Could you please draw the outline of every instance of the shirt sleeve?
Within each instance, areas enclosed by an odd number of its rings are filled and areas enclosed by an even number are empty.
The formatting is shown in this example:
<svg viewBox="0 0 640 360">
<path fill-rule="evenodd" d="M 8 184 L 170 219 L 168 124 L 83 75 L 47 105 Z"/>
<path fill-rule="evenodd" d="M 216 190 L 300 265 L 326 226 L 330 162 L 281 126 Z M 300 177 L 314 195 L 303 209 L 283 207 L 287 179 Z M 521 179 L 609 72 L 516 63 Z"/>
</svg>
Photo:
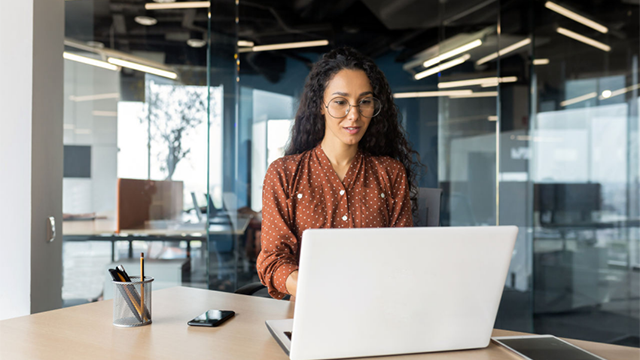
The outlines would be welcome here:
<svg viewBox="0 0 640 360">
<path fill-rule="evenodd" d="M 288 205 L 287 189 L 288 185 L 284 169 L 284 161 L 280 159 L 273 162 L 267 171 L 263 185 L 262 213 L 263 217 L 261 235 L 262 248 L 257 260 L 256 267 L 260 280 L 268 289 L 269 294 L 276 299 L 280 299 L 287 295 L 286 280 L 293 271 L 298 270 L 297 254 L 299 250 L 299 241 L 289 227 L 292 223 Z"/>
<path fill-rule="evenodd" d="M 390 227 L 413 227 L 413 219 L 409 185 L 404 166 L 398 162 L 398 166 L 395 178 L 392 185 L 392 196 L 396 201 L 392 210 L 392 214 L 390 223 Z"/>
</svg>

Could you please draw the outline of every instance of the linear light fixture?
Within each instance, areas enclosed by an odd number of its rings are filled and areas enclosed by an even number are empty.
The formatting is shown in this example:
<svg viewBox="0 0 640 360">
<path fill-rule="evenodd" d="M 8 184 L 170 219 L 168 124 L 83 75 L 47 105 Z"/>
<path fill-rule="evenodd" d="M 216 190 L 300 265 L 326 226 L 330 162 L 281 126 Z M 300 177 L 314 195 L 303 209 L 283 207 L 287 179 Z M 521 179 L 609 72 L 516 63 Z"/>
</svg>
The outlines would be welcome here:
<svg viewBox="0 0 640 360">
<path fill-rule="evenodd" d="M 482 40 L 478 39 L 471 42 L 437 56 L 424 62 L 423 65 L 426 68 L 430 67 L 442 61 L 455 56 L 482 45 Z"/>
<path fill-rule="evenodd" d="M 252 41 L 242 40 L 238 40 L 237 42 L 237 46 L 242 47 L 252 47 L 254 46 L 254 42 Z"/>
<path fill-rule="evenodd" d="M 561 34 L 576 40 L 592 46 L 607 52 L 611 50 L 610 46 L 592 39 L 561 27 L 557 27 L 557 32 Z"/>
<path fill-rule="evenodd" d="M 88 95 L 80 96 L 76 96 L 72 95 L 68 98 L 72 101 L 78 102 L 89 101 L 99 100 L 112 99 L 117 99 L 120 97 L 120 93 L 107 93 L 103 94 Z"/>
<path fill-rule="evenodd" d="M 106 69 L 114 71 L 118 70 L 117 66 L 106 62 L 91 58 L 77 55 L 72 53 L 67 52 L 63 52 L 63 57 L 65 59 L 86 64 Z"/>
<path fill-rule="evenodd" d="M 395 93 L 394 98 L 410 98 L 431 97 L 451 96 L 460 95 L 470 94 L 474 93 L 470 90 L 451 90 L 449 91 L 433 91 L 417 92 L 413 92 Z"/>
<path fill-rule="evenodd" d="M 190 2 L 184 2 L 162 3 L 145 3 L 145 10 L 155 10 L 174 9 L 178 9 L 201 8 L 209 8 L 211 2 L 207 1 L 194 1 Z"/>
<path fill-rule="evenodd" d="M 539 59 L 534 59 L 533 61 L 533 65 L 545 65 L 549 64 L 550 60 L 547 58 L 543 58 Z"/>
<path fill-rule="evenodd" d="M 608 90 L 603 91 L 603 92 L 599 98 L 601 100 L 607 99 L 624 94 L 625 93 L 636 89 L 640 89 L 640 84 L 636 84 L 631 86 L 616 90 L 612 91 Z M 607 95 L 609 96 L 604 96 Z"/>
<path fill-rule="evenodd" d="M 415 80 L 419 80 L 442 71 L 461 64 L 468 60 L 471 55 L 467 54 L 463 56 L 450 61 L 445 63 L 440 64 L 436 66 L 426 70 L 418 73 L 414 75 Z"/>
<path fill-rule="evenodd" d="M 488 116 L 488 119 L 486 120 L 491 121 L 496 121 L 498 120 L 498 116 L 497 115 L 495 116 Z"/>
<path fill-rule="evenodd" d="M 145 65 L 124 60 L 116 58 L 109 57 L 108 60 L 109 63 L 128 68 L 148 73 L 164 77 L 172 79 L 176 79 L 178 75 L 174 72 L 168 71 Z"/>
<path fill-rule="evenodd" d="M 300 48 L 322 46 L 325 46 L 329 44 L 329 40 L 319 40 L 315 41 L 310 41 L 287 43 L 275 44 L 254 46 L 247 51 L 257 52 L 262 51 L 278 50 L 287 49 Z"/>
<path fill-rule="evenodd" d="M 531 43 L 531 38 L 527 38 L 504 48 L 499 50 L 499 51 L 486 56 L 480 59 L 476 63 L 477 65 L 481 65 L 487 62 L 495 59 L 499 56 L 503 56 L 518 49 L 527 45 Z"/>
<path fill-rule="evenodd" d="M 608 33 L 608 28 L 596 22 L 578 14 L 550 1 L 545 2 L 545 7 L 575 21 L 592 28 L 602 33 Z"/>
<path fill-rule="evenodd" d="M 470 86 L 484 85 L 489 86 L 496 86 L 500 83 L 506 83 L 515 82 L 519 79 L 515 76 L 510 77 L 505 77 L 499 78 L 495 77 L 481 78 L 464 80 L 447 82 L 441 82 L 438 84 L 438 88 L 448 88 Z"/>
<path fill-rule="evenodd" d="M 497 91 L 487 91 L 483 92 L 474 92 L 470 94 L 465 94 L 459 95 L 451 96 L 449 97 L 453 99 L 460 98 L 471 98 L 492 97 L 497 97 L 498 93 Z"/>
<path fill-rule="evenodd" d="M 108 117 L 117 117 L 117 112 L 115 111 L 105 111 L 95 110 L 91 112 L 93 116 Z"/>
<path fill-rule="evenodd" d="M 570 99 L 560 102 L 560 106 L 564 107 L 581 102 L 587 100 L 594 98 L 598 96 L 597 92 L 592 92 L 587 94 Z"/>
</svg>

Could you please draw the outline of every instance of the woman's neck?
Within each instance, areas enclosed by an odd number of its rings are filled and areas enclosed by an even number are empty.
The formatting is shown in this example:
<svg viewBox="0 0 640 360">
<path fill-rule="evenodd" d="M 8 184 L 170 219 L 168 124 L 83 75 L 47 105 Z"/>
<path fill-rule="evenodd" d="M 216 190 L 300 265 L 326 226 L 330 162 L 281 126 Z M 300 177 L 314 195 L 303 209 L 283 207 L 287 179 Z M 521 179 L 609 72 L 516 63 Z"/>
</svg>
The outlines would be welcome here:
<svg viewBox="0 0 640 360">
<path fill-rule="evenodd" d="M 330 161 L 332 165 L 336 166 L 341 167 L 349 166 L 355 157 L 357 153 L 358 149 L 358 144 L 349 145 L 345 144 L 337 139 L 332 139 L 326 135 L 321 143 L 322 149 Z"/>
</svg>

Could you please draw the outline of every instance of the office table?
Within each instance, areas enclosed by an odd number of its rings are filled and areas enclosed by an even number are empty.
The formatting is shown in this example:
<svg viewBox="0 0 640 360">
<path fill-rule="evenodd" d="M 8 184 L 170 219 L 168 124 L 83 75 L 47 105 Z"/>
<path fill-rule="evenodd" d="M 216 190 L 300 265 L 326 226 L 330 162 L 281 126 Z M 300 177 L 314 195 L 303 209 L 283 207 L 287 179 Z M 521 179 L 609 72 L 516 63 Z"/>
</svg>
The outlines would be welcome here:
<svg viewBox="0 0 640 360">
<path fill-rule="evenodd" d="M 177 222 L 167 222 L 165 226 L 154 227 L 146 226 L 133 229 L 122 229 L 118 234 L 115 218 L 110 216 L 93 220 L 75 220 L 63 221 L 63 242 L 92 241 L 106 241 L 111 242 L 111 261 L 115 262 L 115 241 L 127 241 L 129 245 L 129 258 L 133 257 L 133 241 L 187 241 L 187 256 L 190 257 L 191 241 L 205 241 L 207 234 L 205 224 L 181 224 Z M 248 227 L 251 217 L 238 217 L 236 222 L 231 224 L 209 224 L 209 234 L 214 236 L 221 235 L 243 235 Z"/>
<path fill-rule="evenodd" d="M 153 324 L 136 328 L 119 328 L 112 325 L 112 300 L 41 313 L 8 320 L 0 321 L 0 359 L 22 360 L 45 359 L 85 360 L 114 359 L 261 359 L 289 359 L 272 337 L 264 324 L 265 320 L 291 318 L 293 313 L 293 302 L 182 287 L 153 291 L 152 308 Z M 455 359 L 494 360 L 522 360 L 507 350 L 492 343 L 484 349 L 396 356 L 374 359 L 405 360 L 414 359 L 437 360 Z M 607 359 L 624 360 L 636 360 L 640 358 L 640 349 L 575 340 L 568 340 L 572 343 Z M 233 310 L 237 313 L 235 317 L 218 328 L 189 327 L 186 322 L 208 309 Z M 493 336 L 517 335 L 517 333 L 494 329 Z"/>
</svg>

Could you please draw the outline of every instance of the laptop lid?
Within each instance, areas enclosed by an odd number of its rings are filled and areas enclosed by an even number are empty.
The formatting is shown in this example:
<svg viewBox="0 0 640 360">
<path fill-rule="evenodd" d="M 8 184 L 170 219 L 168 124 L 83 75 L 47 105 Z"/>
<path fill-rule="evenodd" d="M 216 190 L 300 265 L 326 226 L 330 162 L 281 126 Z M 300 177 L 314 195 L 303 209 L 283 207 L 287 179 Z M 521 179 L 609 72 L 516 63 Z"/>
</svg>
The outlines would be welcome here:
<svg viewBox="0 0 640 360">
<path fill-rule="evenodd" d="M 352 229 L 326 229 L 306 230 L 303 235 L 290 357 L 294 360 L 374 356 L 464 349 L 486 347 L 489 343 L 518 230 L 515 226 L 499 227 L 451 227 Z"/>
</svg>

